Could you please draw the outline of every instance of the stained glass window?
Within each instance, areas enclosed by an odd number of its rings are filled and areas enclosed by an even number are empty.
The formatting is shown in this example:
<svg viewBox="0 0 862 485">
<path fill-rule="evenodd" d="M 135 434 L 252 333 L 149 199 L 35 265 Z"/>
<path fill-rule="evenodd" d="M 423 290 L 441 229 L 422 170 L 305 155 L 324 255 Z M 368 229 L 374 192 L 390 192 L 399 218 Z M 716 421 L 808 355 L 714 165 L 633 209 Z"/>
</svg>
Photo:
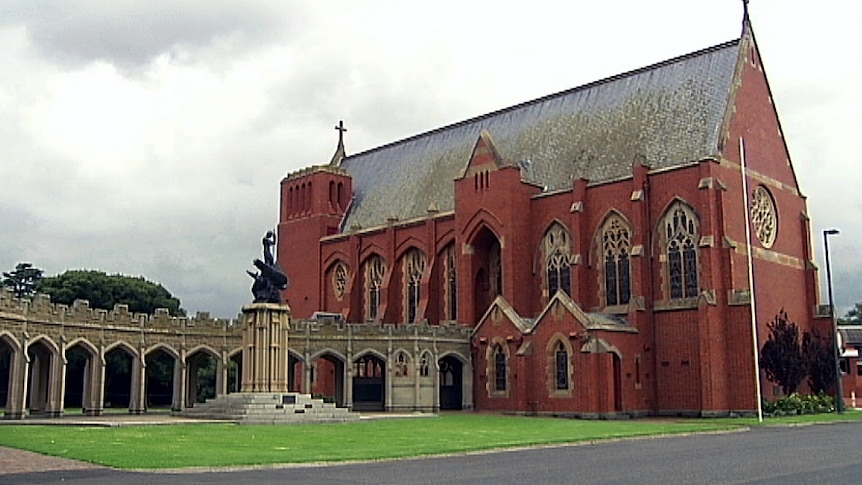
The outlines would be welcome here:
<svg viewBox="0 0 862 485">
<path fill-rule="evenodd" d="M 555 352 L 556 388 L 558 390 L 567 390 L 569 386 L 568 357 L 567 351 L 562 342 L 558 342 Z"/>
<path fill-rule="evenodd" d="M 676 203 L 668 212 L 664 222 L 666 241 L 667 263 L 670 297 L 674 299 L 697 297 L 699 290 L 697 260 L 698 221 L 691 208 L 680 203 Z"/>
<path fill-rule="evenodd" d="M 505 391 L 507 384 L 507 368 L 506 355 L 501 345 L 496 345 L 494 352 L 495 385 L 494 389 L 497 391 Z"/>
<path fill-rule="evenodd" d="M 567 231 L 559 224 L 554 224 L 547 232 L 543 241 L 543 252 L 545 260 L 546 273 L 548 289 L 548 296 L 551 297 L 558 291 L 562 291 L 571 296 L 571 243 Z"/>
<path fill-rule="evenodd" d="M 366 317 L 370 320 L 375 320 L 378 316 L 378 312 L 381 301 L 381 289 L 385 272 L 385 265 L 381 257 L 375 255 L 370 258 L 366 265 L 367 297 Z"/>
<path fill-rule="evenodd" d="M 421 296 L 421 281 L 425 266 L 425 256 L 417 249 L 411 249 L 404 258 L 404 269 L 406 292 L 405 290 L 406 300 L 406 321 L 411 323 L 416 320 Z"/>
</svg>

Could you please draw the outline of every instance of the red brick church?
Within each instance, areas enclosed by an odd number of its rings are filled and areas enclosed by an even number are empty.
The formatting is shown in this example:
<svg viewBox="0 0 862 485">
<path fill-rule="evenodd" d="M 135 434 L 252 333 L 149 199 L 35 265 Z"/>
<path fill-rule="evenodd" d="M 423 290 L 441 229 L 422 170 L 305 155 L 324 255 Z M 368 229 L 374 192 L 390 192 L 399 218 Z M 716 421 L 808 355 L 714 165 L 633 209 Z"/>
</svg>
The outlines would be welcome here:
<svg viewBox="0 0 862 485">
<path fill-rule="evenodd" d="M 358 154 L 346 155 L 342 137 L 331 163 L 291 173 L 281 183 L 278 259 L 293 281 L 285 296 L 297 320 L 333 315 L 346 325 L 401 326 L 412 324 L 466 327 L 465 390 L 474 409 L 589 416 L 677 414 L 710 415 L 756 411 L 758 387 L 751 316 L 754 311 L 759 342 L 767 337 L 766 325 L 782 308 L 804 331 L 814 324 L 818 295 L 806 199 L 796 178 L 755 39 L 746 15 L 739 39 L 400 140 Z M 396 371 L 402 360 L 391 362 L 384 348 L 378 351 L 380 377 Z M 305 382 L 316 389 L 341 384 L 338 378 L 327 384 L 321 370 Z M 760 374 L 764 395 L 771 396 L 774 389 Z M 354 376 L 369 369 L 346 362 Z"/>
</svg>

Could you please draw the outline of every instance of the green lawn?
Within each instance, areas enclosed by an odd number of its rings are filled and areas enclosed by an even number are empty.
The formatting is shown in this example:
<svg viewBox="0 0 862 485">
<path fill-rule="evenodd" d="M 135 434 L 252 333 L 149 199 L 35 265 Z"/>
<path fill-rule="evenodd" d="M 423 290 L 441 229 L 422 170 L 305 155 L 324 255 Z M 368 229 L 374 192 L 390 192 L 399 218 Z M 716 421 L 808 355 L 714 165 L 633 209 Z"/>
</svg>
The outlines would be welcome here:
<svg viewBox="0 0 862 485">
<path fill-rule="evenodd" d="M 531 418 L 454 412 L 437 417 L 370 420 L 344 424 L 261 426 L 222 424 L 190 424 L 117 427 L 113 428 L 19 425 L 3 424 L 0 428 L 0 445 L 85 461 L 122 469 L 153 469 L 195 467 L 217 467 L 384 459 L 546 444 L 569 443 L 627 437 L 727 430 L 756 424 L 756 419 L 595 421 L 545 418 Z M 847 413 L 849 418 L 862 419 L 862 412 Z M 776 418 L 765 423 L 791 422 L 786 418 Z"/>
</svg>

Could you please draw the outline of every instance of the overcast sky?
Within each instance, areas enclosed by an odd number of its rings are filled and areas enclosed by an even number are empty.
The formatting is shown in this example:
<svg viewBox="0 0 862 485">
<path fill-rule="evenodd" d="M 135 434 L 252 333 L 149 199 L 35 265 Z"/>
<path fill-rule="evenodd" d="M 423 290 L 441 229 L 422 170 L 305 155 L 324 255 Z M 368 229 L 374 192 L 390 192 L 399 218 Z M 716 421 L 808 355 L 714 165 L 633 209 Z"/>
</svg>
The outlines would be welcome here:
<svg viewBox="0 0 862 485">
<path fill-rule="evenodd" d="M 0 269 L 7 271 L 25 260 L 53 275 L 69 269 L 94 269 L 143 277 L 164 284 L 190 312 L 207 311 L 218 317 L 234 317 L 251 298 L 246 270 L 259 255 L 261 235 L 278 223 L 279 181 L 288 173 L 308 165 L 328 163 L 337 143 L 336 122 L 345 120 L 347 153 L 357 152 L 458 121 L 737 38 L 741 27 L 741 0 L 643 0 L 491 2 L 479 1 L 332 1 L 92 0 L 0 0 Z M 862 6 L 856 1 L 751 0 L 751 18 L 796 172 L 808 202 L 819 266 L 823 268 L 822 229 L 836 227 L 842 232 L 830 240 L 837 304 L 843 309 L 862 299 L 862 217 L 862 165 L 858 145 L 862 132 Z"/>
</svg>

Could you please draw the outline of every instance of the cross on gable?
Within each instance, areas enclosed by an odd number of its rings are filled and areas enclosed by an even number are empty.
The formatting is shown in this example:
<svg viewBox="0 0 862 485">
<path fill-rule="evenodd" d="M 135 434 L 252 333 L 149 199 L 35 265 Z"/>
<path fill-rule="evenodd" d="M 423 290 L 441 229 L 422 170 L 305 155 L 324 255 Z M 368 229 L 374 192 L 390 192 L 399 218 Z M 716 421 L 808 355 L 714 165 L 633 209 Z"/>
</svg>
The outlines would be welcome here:
<svg viewBox="0 0 862 485">
<path fill-rule="evenodd" d="M 339 133 L 339 139 L 341 140 L 343 137 L 344 132 L 348 131 L 348 130 L 344 125 L 343 120 L 340 120 L 338 124 L 333 128 L 340 132 Z"/>
</svg>

